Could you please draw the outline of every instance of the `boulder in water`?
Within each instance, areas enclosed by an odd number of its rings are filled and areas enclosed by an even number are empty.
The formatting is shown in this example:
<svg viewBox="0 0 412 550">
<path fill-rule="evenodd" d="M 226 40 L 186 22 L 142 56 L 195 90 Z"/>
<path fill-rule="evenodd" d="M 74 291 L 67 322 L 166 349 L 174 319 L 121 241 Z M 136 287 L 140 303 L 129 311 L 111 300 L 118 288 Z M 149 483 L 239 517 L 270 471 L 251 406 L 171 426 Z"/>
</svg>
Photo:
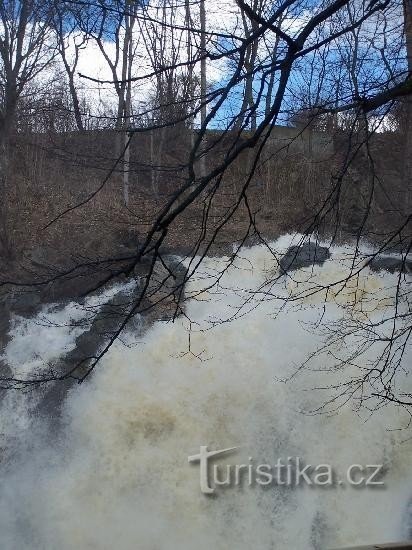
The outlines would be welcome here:
<svg viewBox="0 0 412 550">
<path fill-rule="evenodd" d="M 305 267 L 309 267 L 313 265 L 322 265 L 326 260 L 330 258 L 330 252 L 327 247 L 323 247 L 311 242 L 307 242 L 300 246 L 293 246 L 288 249 L 286 253 L 281 259 L 279 263 L 280 269 L 282 273 L 285 273 Z"/>
<path fill-rule="evenodd" d="M 372 271 L 378 272 L 383 270 L 387 271 L 391 273 L 401 272 L 406 273 L 412 273 L 412 260 L 404 260 L 401 256 L 397 257 L 391 256 L 375 256 L 369 264 Z"/>
</svg>

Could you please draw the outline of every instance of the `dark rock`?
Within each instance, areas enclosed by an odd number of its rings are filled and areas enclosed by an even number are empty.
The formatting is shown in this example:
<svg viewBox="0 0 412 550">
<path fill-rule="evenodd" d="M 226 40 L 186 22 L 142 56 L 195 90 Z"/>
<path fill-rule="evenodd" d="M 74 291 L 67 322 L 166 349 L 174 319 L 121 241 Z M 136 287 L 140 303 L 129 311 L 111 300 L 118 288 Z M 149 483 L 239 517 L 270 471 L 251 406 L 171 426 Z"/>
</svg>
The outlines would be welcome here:
<svg viewBox="0 0 412 550">
<path fill-rule="evenodd" d="M 75 348 L 59 359 L 53 367 L 54 372 L 56 376 L 62 376 L 70 372 L 73 367 L 78 366 L 73 375 L 80 377 L 88 371 L 89 359 L 97 356 L 102 347 L 107 343 L 109 338 L 113 335 L 120 325 L 130 306 L 130 301 L 134 299 L 134 294 L 121 290 L 105 304 L 95 316 L 91 312 L 90 324 L 87 330 L 77 337 Z M 75 378 L 54 381 L 46 390 L 36 407 L 34 414 L 54 420 L 50 427 L 53 432 L 58 431 L 61 419 L 61 407 L 69 390 L 78 383 Z M 143 324 L 138 322 L 140 318 L 136 317 L 132 322 L 132 328 L 139 332 L 143 330 Z"/>
<path fill-rule="evenodd" d="M 14 291 L 10 291 L 4 295 L 4 305 L 9 313 L 26 316 L 32 316 L 40 309 L 42 300 L 40 292 L 36 290 L 28 289 L 29 290 Z"/>
<path fill-rule="evenodd" d="M 163 262 L 157 260 L 154 267 L 150 283 L 146 291 L 146 295 L 152 302 L 156 302 L 172 294 L 176 300 L 179 299 L 180 289 L 186 274 L 186 269 L 180 259 L 172 255 L 162 255 Z M 134 274 L 143 286 L 151 265 L 152 257 L 144 257 L 135 267 Z M 180 298 L 183 299 L 183 292 Z"/>
<path fill-rule="evenodd" d="M 38 290 L 40 294 L 40 299 L 42 303 L 57 302 L 79 301 L 86 295 L 93 294 L 95 290 L 105 286 L 106 281 L 110 281 L 110 284 L 117 282 L 123 277 L 118 274 L 128 267 L 128 262 L 123 260 L 124 257 L 132 257 L 137 251 L 136 246 L 137 238 L 131 239 L 125 244 L 119 243 L 118 248 L 113 256 L 114 260 L 93 264 L 93 257 L 76 257 L 72 256 L 62 257 L 51 247 L 39 246 L 25 253 L 24 260 L 27 265 L 25 269 L 32 274 L 27 282 L 27 290 Z"/>
<path fill-rule="evenodd" d="M 326 260 L 330 258 L 330 252 L 327 247 L 323 247 L 311 242 L 307 242 L 300 246 L 291 246 L 286 253 L 281 259 L 279 263 L 280 269 L 282 273 L 285 273 L 305 267 L 309 267 L 313 265 L 322 265 Z"/>
<path fill-rule="evenodd" d="M 127 278 L 122 274 L 117 274 L 115 270 L 108 269 L 90 266 L 75 268 L 72 273 L 57 277 L 46 285 L 41 287 L 41 298 L 42 302 L 47 303 L 51 302 L 66 303 L 73 300 L 82 303 L 85 297 L 96 293 L 100 293 L 103 288 L 107 287 L 106 280 L 110 284 L 126 282 Z M 115 266 L 116 269 L 120 269 L 121 263 Z"/>
<path fill-rule="evenodd" d="M 372 271 L 378 272 L 384 270 L 393 273 L 399 272 L 406 273 L 412 273 L 412 260 L 404 260 L 402 257 L 378 256 L 373 258 L 369 265 Z"/>
</svg>

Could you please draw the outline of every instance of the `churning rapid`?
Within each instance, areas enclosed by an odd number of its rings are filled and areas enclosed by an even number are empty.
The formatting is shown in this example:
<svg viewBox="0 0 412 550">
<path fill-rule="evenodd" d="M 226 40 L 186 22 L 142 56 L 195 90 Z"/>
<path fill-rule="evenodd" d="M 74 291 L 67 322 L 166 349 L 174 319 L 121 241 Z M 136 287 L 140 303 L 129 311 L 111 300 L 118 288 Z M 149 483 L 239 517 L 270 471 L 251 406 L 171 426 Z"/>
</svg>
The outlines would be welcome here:
<svg viewBox="0 0 412 550">
<path fill-rule="evenodd" d="M 337 349 L 313 356 L 305 370 L 298 367 L 325 342 L 328 323 L 344 322 L 345 317 L 380 316 L 396 293 L 396 275 L 364 269 L 357 283 L 338 290 L 298 297 L 298 289 L 342 279 L 351 261 L 346 248 L 335 248 L 324 265 L 301 269 L 271 285 L 267 285 L 278 269 L 276 259 L 265 246 L 247 248 L 213 288 L 206 289 L 229 263 L 229 258 L 208 258 L 187 289 L 186 314 L 173 322 L 156 322 L 143 334 L 131 331 L 115 344 L 89 379 L 69 390 L 58 426 L 36 414 L 36 395 L 8 391 L 2 398 L 2 489 L 0 495 L 0 547 L 5 550 L 65 550 L 82 549 L 117 550 L 296 549 L 324 548 L 408 539 L 410 535 L 410 517 L 412 446 L 409 419 L 403 408 L 388 405 L 371 414 L 366 406 L 356 411 L 356 402 L 346 400 L 319 410 L 340 384 L 360 369 L 358 364 L 335 369 Z M 200 492 L 198 464 L 189 464 L 188 458 L 206 444 L 210 450 L 239 447 L 238 451 L 221 458 L 221 464 L 276 464 L 278 458 L 299 457 L 308 464 L 330 464 L 339 474 L 352 465 L 383 464 L 383 487 L 250 485 L 219 486 L 211 497 Z M 90 298 L 85 305 L 48 306 L 35 318 L 14 317 L 3 359 L 17 375 L 43 368 L 71 350 L 87 323 L 80 323 L 92 306 L 97 307 L 120 289 L 116 286 L 98 298 Z M 279 252 L 291 243 L 285 236 L 272 246 Z M 283 307 L 281 298 L 288 295 L 297 298 Z M 410 390 L 407 374 L 401 382 Z"/>
</svg>

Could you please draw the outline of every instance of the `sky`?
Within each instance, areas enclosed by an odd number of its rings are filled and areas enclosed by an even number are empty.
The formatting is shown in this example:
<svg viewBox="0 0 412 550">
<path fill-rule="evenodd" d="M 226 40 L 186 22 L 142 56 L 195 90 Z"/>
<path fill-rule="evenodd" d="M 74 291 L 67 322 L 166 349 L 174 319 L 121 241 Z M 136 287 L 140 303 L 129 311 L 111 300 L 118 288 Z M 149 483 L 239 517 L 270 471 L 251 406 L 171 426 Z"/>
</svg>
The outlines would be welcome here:
<svg viewBox="0 0 412 550">
<path fill-rule="evenodd" d="M 352 100 L 353 84 L 348 77 L 350 54 L 353 50 L 354 36 L 343 37 L 333 43 L 325 55 L 311 56 L 297 63 L 292 75 L 285 99 L 283 117 L 277 122 L 286 123 L 291 110 L 298 109 L 310 97 L 329 102 L 335 93 L 337 78 L 342 75 L 340 94 Z M 378 15 L 365 23 L 359 36 L 359 57 L 364 62 L 356 64 L 354 72 L 359 80 L 360 86 L 366 90 L 373 80 L 385 81 L 389 76 L 386 61 L 396 70 L 402 67 L 394 61 L 399 52 L 402 15 L 399 2 L 394 2 L 386 20 Z M 80 48 L 75 78 L 80 97 L 87 102 L 88 112 L 92 117 L 109 116 L 108 124 L 116 109 L 116 96 L 111 69 L 95 40 L 90 39 Z M 153 71 L 152 58 L 159 43 L 154 36 L 161 31 L 161 27 L 138 16 L 134 28 L 134 60 L 132 68 L 132 78 L 139 78 Z M 212 0 L 206 0 L 207 30 L 211 32 L 244 37 L 242 18 L 235 0 L 222 0 L 219 4 Z M 174 26 L 173 36 L 169 28 L 164 34 L 168 59 L 173 54 L 179 63 L 187 60 L 185 21 L 184 2 L 176 8 L 166 11 L 167 22 Z M 235 58 L 230 59 L 225 58 L 207 61 L 207 74 L 208 90 L 214 89 L 225 84 L 234 72 Z M 155 78 L 144 78 L 133 83 L 133 112 L 137 114 L 147 110 L 147 105 L 154 96 L 156 85 Z M 282 30 L 295 37 L 311 16 L 310 5 L 314 11 L 323 4 L 310 0 L 306 7 L 300 4 L 297 14 L 290 11 L 282 23 Z M 229 97 L 220 110 L 211 126 L 223 126 L 230 115 L 239 111 L 243 89 L 243 84 L 234 87 Z M 46 89 L 56 76 L 61 80 L 66 79 L 64 67 L 57 57 L 53 64 L 39 75 L 36 84 Z M 267 32 L 264 40 L 259 41 L 258 58 L 263 63 L 271 53 L 275 42 L 275 33 Z M 236 40 L 211 38 L 206 47 L 210 53 L 219 53 L 240 43 Z M 76 31 L 66 35 L 67 53 L 70 61 L 74 58 L 74 44 L 82 41 L 81 35 Z M 332 32 L 349 17 L 347 10 L 342 10 L 338 17 L 324 25 L 322 33 Z M 154 21 L 160 21 L 161 15 L 159 8 L 160 0 L 145 5 L 145 14 Z M 115 44 L 108 33 L 103 40 L 103 49 L 108 58 L 114 62 L 116 52 Z M 193 27 L 199 28 L 199 6 L 195 3 L 192 7 Z M 357 13 L 362 13 L 365 4 L 359 0 L 354 0 L 352 5 Z M 260 75 L 254 81 L 255 94 L 260 87 Z M 199 63 L 194 68 L 195 76 L 199 76 Z M 179 48 L 178 54 L 172 51 L 173 44 Z M 387 59 L 382 60 L 382 51 L 387 52 Z M 89 79 L 96 79 L 101 82 L 95 82 Z M 198 34 L 194 41 L 198 43 Z"/>
</svg>

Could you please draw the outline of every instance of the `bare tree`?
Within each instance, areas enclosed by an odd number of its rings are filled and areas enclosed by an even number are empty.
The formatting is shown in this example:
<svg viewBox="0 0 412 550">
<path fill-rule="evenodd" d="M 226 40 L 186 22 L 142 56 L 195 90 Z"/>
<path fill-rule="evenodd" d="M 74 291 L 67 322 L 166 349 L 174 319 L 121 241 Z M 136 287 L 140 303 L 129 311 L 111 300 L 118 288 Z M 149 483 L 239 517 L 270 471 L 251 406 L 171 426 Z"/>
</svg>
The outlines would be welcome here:
<svg viewBox="0 0 412 550">
<path fill-rule="evenodd" d="M 44 72 L 54 58 L 55 52 L 48 41 L 51 33 L 50 23 L 52 15 L 49 3 L 41 0 L 24 0 L 20 1 L 10 0 L 1 3 L 0 8 L 0 154 L 0 189 L 2 209 L 1 216 L 1 230 L 0 241 L 2 252 L 10 256 L 12 252 L 12 248 L 7 229 L 7 186 L 9 138 L 16 124 L 16 115 L 19 102 L 28 85 L 34 81 L 39 74 Z"/>
<path fill-rule="evenodd" d="M 84 131 L 84 126 L 81 109 L 78 89 L 75 78 L 81 50 L 85 48 L 87 44 L 87 35 L 79 32 L 74 15 L 66 6 L 62 6 L 59 2 L 56 2 L 53 26 L 56 33 L 57 45 L 60 56 L 65 69 L 68 81 L 68 86 L 71 98 L 76 124 L 79 131 Z"/>
<path fill-rule="evenodd" d="M 134 38 L 134 33 L 136 14 L 140 4 L 135 0 L 126 0 L 122 3 L 114 2 L 105 3 L 99 0 L 98 4 L 92 7 L 92 14 L 87 6 L 77 11 L 77 27 L 81 28 L 85 36 L 95 41 L 112 75 L 115 92 L 117 96 L 117 104 L 115 120 L 115 127 L 119 132 L 117 147 L 118 155 L 122 152 L 123 160 L 123 200 L 127 207 L 129 200 L 129 163 L 130 153 L 129 146 L 130 142 L 128 130 L 132 123 L 132 72 L 137 45 Z M 114 44 L 114 55 L 109 51 Z"/>
<path fill-rule="evenodd" d="M 245 115 L 246 115 L 249 109 L 251 113 L 250 122 L 251 131 L 256 131 L 257 121 L 257 114 L 254 108 L 253 87 L 255 76 L 257 58 L 258 54 L 259 40 L 250 41 L 245 54 L 244 67 L 246 75 L 244 83 L 243 100 L 241 111 L 242 115 L 239 119 L 237 124 L 241 127 Z M 245 38 L 248 39 L 254 34 L 258 28 L 263 6 L 261 0 L 255 0 L 250 8 L 245 2 L 239 1 L 238 3 L 240 8 Z"/>
<path fill-rule="evenodd" d="M 412 149 L 412 103 L 409 97 L 406 100 L 406 108 L 407 112 L 406 119 L 405 161 L 404 166 L 404 180 L 406 203 L 410 209 L 411 198 L 410 196 L 412 187 L 412 157 L 411 153 Z M 409 0 L 404 0 L 404 29 L 406 53 L 407 67 L 409 78 L 412 74 L 412 2 Z"/>
<path fill-rule="evenodd" d="M 201 74 L 200 79 L 201 82 L 200 87 L 200 93 L 202 100 L 201 115 L 201 125 L 203 126 L 206 122 L 206 116 L 207 114 L 205 101 L 203 100 L 206 96 L 207 84 L 207 76 L 206 72 L 207 68 L 206 63 L 206 44 L 207 40 L 206 31 L 206 19 L 205 0 L 200 0 L 199 8 L 200 10 L 200 49 L 201 65 L 200 70 Z"/>
</svg>

